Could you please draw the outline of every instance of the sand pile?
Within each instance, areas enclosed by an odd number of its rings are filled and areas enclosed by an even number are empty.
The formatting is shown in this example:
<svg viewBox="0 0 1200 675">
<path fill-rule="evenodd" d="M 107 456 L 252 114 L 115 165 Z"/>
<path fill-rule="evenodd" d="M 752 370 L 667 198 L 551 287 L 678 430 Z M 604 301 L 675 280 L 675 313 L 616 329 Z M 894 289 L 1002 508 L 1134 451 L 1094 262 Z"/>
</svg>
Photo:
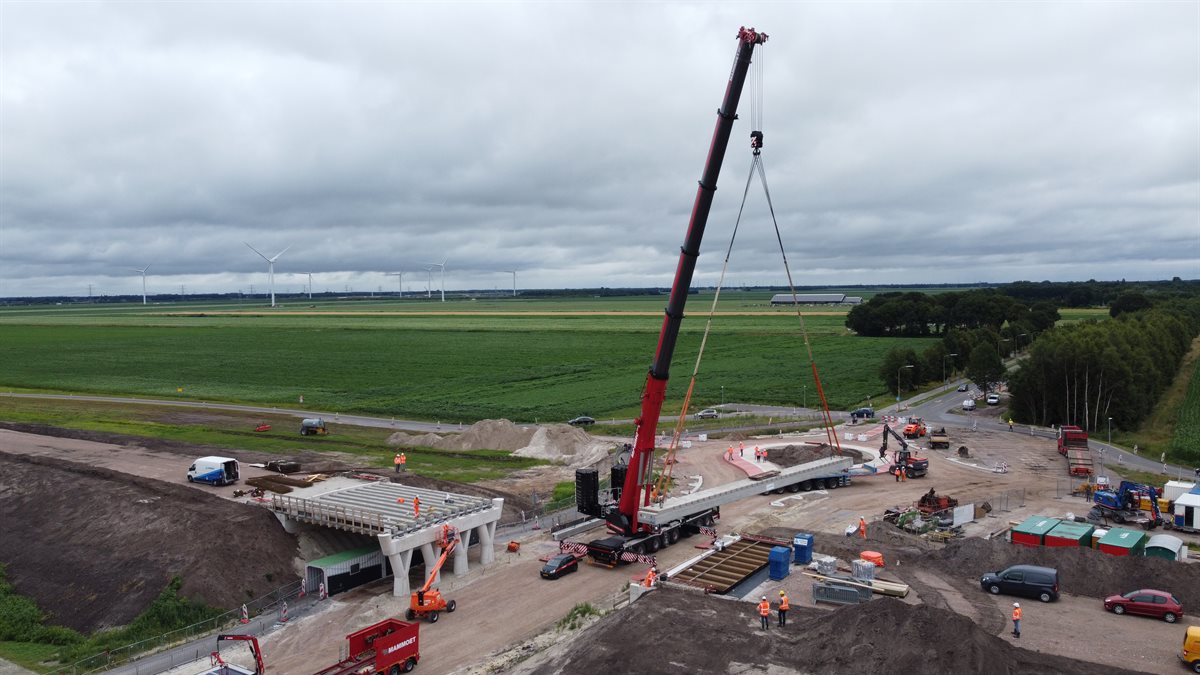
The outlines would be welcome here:
<svg viewBox="0 0 1200 675">
<path fill-rule="evenodd" d="M 882 598 L 860 606 L 849 606 L 830 612 L 801 607 L 792 609 L 788 629 L 761 632 L 753 603 L 735 602 L 674 589 L 660 589 L 623 610 L 607 615 L 579 637 L 519 670 L 543 675 L 586 672 L 687 673 L 797 672 L 802 673 L 913 673 L 932 672 L 993 674 L 1028 673 L 1072 675 L 1095 672 L 1095 664 L 1024 650 L 982 630 L 968 618 L 941 609 Z M 1105 665 L 1105 673 L 1134 673 Z"/>
<path fill-rule="evenodd" d="M 517 425 L 506 419 L 479 421 L 462 433 L 441 435 L 433 434 L 412 434 L 397 432 L 388 437 L 388 444 L 395 446 L 420 446 L 448 450 L 498 449 L 511 451 L 518 456 L 542 459 L 575 467 L 589 466 L 603 459 L 613 446 L 610 442 L 598 441 L 583 430 L 564 424 L 537 425 Z"/>
</svg>

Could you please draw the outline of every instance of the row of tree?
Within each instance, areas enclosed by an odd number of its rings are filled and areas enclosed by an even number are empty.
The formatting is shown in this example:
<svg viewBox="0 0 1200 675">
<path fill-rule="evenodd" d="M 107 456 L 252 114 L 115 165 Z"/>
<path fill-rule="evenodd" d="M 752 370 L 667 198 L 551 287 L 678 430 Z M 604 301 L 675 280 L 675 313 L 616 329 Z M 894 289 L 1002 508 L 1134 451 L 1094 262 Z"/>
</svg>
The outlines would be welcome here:
<svg viewBox="0 0 1200 675">
<path fill-rule="evenodd" d="M 1176 375 L 1193 339 L 1200 333 L 1200 299 L 1194 298 L 1149 309 L 1124 313 L 1112 321 L 1077 323 L 1045 333 L 1032 346 L 1029 355 L 1009 378 L 1012 397 L 1010 408 L 1012 415 L 1020 421 L 1040 425 L 1074 424 L 1091 431 L 1106 430 L 1110 419 L 1114 428 L 1134 429 L 1151 411 Z"/>
<path fill-rule="evenodd" d="M 1050 303 L 1037 303 L 1031 306 L 1022 303 L 996 290 L 973 290 L 930 295 L 918 292 L 899 292 L 879 294 L 862 304 L 854 307 L 847 315 L 845 326 L 862 336 L 879 337 L 891 336 L 920 337 L 935 335 L 944 335 L 953 330 L 989 329 L 998 334 L 1005 325 L 1020 323 L 1034 331 L 1041 331 L 1053 326 L 1059 317 L 1056 307 Z"/>
</svg>

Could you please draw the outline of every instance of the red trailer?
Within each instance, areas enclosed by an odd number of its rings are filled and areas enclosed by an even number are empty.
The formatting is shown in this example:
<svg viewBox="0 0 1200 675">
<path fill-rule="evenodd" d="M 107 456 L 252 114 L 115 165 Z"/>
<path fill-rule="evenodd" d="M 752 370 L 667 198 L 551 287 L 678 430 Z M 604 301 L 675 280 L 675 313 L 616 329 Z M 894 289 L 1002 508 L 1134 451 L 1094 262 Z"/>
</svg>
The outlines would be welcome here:
<svg viewBox="0 0 1200 675">
<path fill-rule="evenodd" d="M 389 618 L 348 635 L 348 656 L 338 663 L 318 671 L 313 675 L 367 675 L 371 674 L 392 675 L 413 670 L 419 660 L 418 624 Z"/>
</svg>

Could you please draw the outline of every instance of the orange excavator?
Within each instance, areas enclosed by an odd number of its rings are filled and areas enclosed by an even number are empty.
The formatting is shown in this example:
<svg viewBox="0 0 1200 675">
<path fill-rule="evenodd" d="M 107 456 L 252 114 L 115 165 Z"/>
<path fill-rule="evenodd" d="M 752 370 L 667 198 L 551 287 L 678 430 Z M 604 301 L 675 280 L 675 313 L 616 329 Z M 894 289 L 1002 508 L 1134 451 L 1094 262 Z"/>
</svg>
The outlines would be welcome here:
<svg viewBox="0 0 1200 675">
<path fill-rule="evenodd" d="M 406 613 L 406 618 L 410 621 L 420 618 L 427 618 L 430 623 L 438 622 L 440 611 L 454 612 L 456 608 L 456 602 L 452 600 L 447 601 L 443 596 L 438 588 L 431 588 L 440 570 L 447 559 L 456 548 L 460 541 L 457 530 L 449 525 L 443 525 L 441 536 L 438 544 L 442 549 L 442 553 L 430 570 L 429 576 L 425 584 L 418 590 L 412 593 L 410 607 Z"/>
</svg>

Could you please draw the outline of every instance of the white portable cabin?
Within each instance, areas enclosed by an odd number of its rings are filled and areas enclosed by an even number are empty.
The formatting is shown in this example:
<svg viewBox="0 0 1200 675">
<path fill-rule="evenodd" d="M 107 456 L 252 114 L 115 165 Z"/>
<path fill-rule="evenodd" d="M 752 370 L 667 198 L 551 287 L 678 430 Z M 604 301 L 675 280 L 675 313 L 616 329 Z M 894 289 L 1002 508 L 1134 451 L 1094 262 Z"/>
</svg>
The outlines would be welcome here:
<svg viewBox="0 0 1200 675">
<path fill-rule="evenodd" d="M 1195 531 L 1200 532 L 1200 494 L 1188 493 L 1180 496 L 1174 502 L 1172 523 L 1175 528 L 1186 531 Z"/>
<path fill-rule="evenodd" d="M 1181 496 L 1194 490 L 1197 484 L 1195 482 L 1181 481 L 1173 481 L 1166 482 L 1161 497 L 1169 501 L 1173 502 Z"/>
</svg>

